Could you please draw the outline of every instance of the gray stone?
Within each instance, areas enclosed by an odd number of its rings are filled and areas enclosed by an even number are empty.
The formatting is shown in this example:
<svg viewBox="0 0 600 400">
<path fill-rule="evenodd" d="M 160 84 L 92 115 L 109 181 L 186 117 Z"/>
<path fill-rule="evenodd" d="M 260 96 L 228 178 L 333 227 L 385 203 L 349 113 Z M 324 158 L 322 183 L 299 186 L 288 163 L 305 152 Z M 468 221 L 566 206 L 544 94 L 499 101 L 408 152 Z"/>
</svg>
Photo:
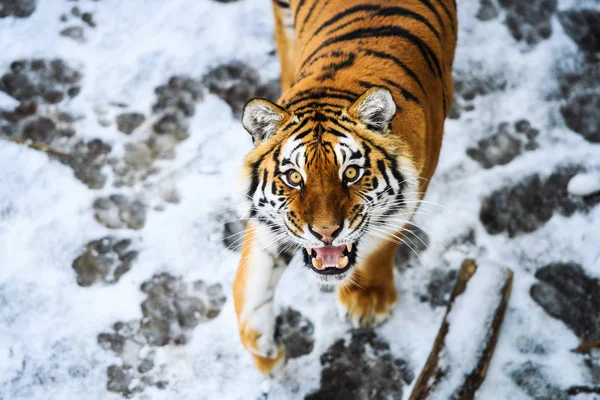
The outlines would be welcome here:
<svg viewBox="0 0 600 400">
<path fill-rule="evenodd" d="M 257 71 L 251 67 L 241 62 L 234 61 L 229 63 L 217 66 L 209 71 L 203 78 L 203 83 L 206 85 L 210 92 L 215 94 L 225 101 L 232 109 L 233 114 L 240 119 L 244 105 L 252 98 L 257 97 L 265 98 L 272 101 L 276 101 L 280 94 L 281 90 L 278 79 L 268 82 L 261 82 L 260 77 Z"/>
<path fill-rule="evenodd" d="M 551 22 L 551 18 L 557 7 L 557 0 L 532 0 L 528 1 L 512 0 L 499 0 L 500 5 L 506 10 L 506 18 L 505 23 L 513 37 L 518 41 L 524 41 L 530 45 L 535 45 L 541 41 L 550 37 L 552 33 Z"/>
<path fill-rule="evenodd" d="M 510 238 L 522 233 L 532 232 L 543 226 L 552 216 L 556 212 L 568 217 L 577 211 L 586 212 L 600 202 L 600 195 L 591 196 L 583 198 L 569 196 L 567 186 L 570 179 L 579 172 L 581 172 L 581 168 L 571 166 L 560 169 L 544 180 L 538 175 L 529 176 L 516 185 L 495 191 L 484 199 L 480 211 L 480 219 L 489 234 L 495 234 L 506 232 Z"/>
<path fill-rule="evenodd" d="M 29 17 L 35 11 L 36 7 L 36 0 L 3 0 L 0 3 L 0 18 L 4 18 L 9 16 L 13 16 L 18 18 L 22 18 Z"/>
<path fill-rule="evenodd" d="M 538 270 L 535 275 L 539 282 L 532 286 L 530 292 L 532 298 L 550 315 L 563 321 L 584 343 L 600 341 L 600 280 L 589 277 L 579 265 L 558 263 L 548 265 Z"/>
<path fill-rule="evenodd" d="M 583 51 L 593 53 L 600 51 L 600 11 L 591 9 L 571 9 L 558 13 L 558 18 L 565 32 L 579 47 Z"/>
<path fill-rule="evenodd" d="M 510 375 L 514 382 L 518 386 L 529 396 L 534 400 L 546 400 L 550 399 L 555 400 L 568 400 L 569 398 L 566 392 L 552 384 L 544 371 L 544 367 L 531 361 L 527 361 L 510 371 Z"/>
<path fill-rule="evenodd" d="M 536 149 L 538 145 L 535 139 L 539 132 L 537 129 L 531 127 L 530 123 L 526 120 L 520 120 L 515 123 L 512 129 L 508 123 L 502 123 L 498 125 L 497 132 L 493 135 L 477 142 L 476 147 L 471 147 L 467 149 L 467 155 L 478 163 L 484 168 L 488 169 L 498 165 L 503 165 L 507 164 L 524 152 Z"/>
<path fill-rule="evenodd" d="M 36 142 L 49 143 L 57 136 L 58 132 L 54 121 L 45 117 L 36 117 L 23 123 L 21 135 L 24 139 L 28 139 Z"/>
<path fill-rule="evenodd" d="M 77 84 L 81 79 L 81 74 L 75 69 L 68 66 L 60 59 L 22 59 L 11 62 L 11 70 L 0 77 L 0 90 L 22 102 L 28 102 L 32 101 L 52 104 L 60 102 L 65 96 L 70 88 Z"/>
<path fill-rule="evenodd" d="M 500 14 L 498 9 L 492 0 L 481 0 L 480 7 L 476 15 L 476 18 L 482 21 L 488 21 L 494 19 Z"/>
<path fill-rule="evenodd" d="M 286 308 L 277 318 L 276 323 L 277 323 L 275 335 L 276 340 L 284 345 L 286 350 L 286 356 L 290 359 L 297 358 L 312 352 L 314 345 L 314 327 L 311 321 L 298 311 L 291 308 Z"/>
<path fill-rule="evenodd" d="M 118 282 L 122 275 L 130 270 L 133 262 L 138 257 L 138 252 L 134 250 L 126 251 L 131 243 L 129 239 L 118 241 L 112 236 L 108 236 L 101 239 L 92 241 L 87 244 L 84 252 L 73 261 L 72 267 L 76 274 L 77 282 L 81 286 L 90 286 L 97 282 L 102 282 L 110 284 Z"/>
<path fill-rule="evenodd" d="M 150 148 L 144 143 L 134 143 L 125 143 L 125 149 L 124 162 L 129 166 L 133 168 L 140 169 L 146 168 L 152 164 L 153 160 L 152 154 Z"/>
<path fill-rule="evenodd" d="M 586 93 L 574 96 L 565 104 L 561 108 L 561 113 L 567 126 L 572 130 L 582 135 L 587 140 L 594 143 L 600 143 L 600 93 Z"/>
<path fill-rule="evenodd" d="M 66 37 L 70 38 L 78 42 L 84 42 L 85 40 L 85 36 L 83 27 L 79 26 L 72 26 L 64 29 L 60 31 L 60 35 Z"/>
<path fill-rule="evenodd" d="M 144 122 L 145 118 L 143 114 L 135 112 L 130 112 L 128 113 L 124 113 L 120 114 L 116 117 L 116 121 L 118 130 L 126 134 L 130 134 L 136 129 Z"/>
<path fill-rule="evenodd" d="M 320 358 L 322 367 L 321 376 L 321 387 L 304 398 L 308 400 L 346 399 L 350 400 L 377 399 L 402 399 L 403 386 L 410 384 L 414 378 L 414 374 L 403 359 L 395 358 L 390 351 L 390 346 L 371 329 L 361 329 L 351 331 L 351 337 L 347 340 L 341 339 L 335 342 Z"/>
</svg>

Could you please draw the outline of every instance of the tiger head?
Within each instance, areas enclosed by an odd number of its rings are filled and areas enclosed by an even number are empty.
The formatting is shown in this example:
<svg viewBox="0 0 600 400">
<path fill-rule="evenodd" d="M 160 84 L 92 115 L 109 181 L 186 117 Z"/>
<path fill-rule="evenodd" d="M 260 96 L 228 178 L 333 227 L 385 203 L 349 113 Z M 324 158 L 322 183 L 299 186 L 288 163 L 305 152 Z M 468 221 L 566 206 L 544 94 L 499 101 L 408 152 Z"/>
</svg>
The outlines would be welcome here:
<svg viewBox="0 0 600 400">
<path fill-rule="evenodd" d="M 391 123 L 396 113 L 396 105 L 390 92 L 383 88 L 373 88 L 368 90 L 349 106 L 340 108 L 316 107 L 299 113 L 287 110 L 264 99 L 253 99 L 244 107 L 243 124 L 252 136 L 255 146 L 246 157 L 242 171 L 242 212 L 256 223 L 261 247 L 274 254 L 296 247 L 302 247 L 305 263 L 322 283 L 337 283 L 347 278 L 361 256 L 361 248 L 371 251 L 378 241 L 387 237 L 392 239 L 404 226 L 414 211 L 417 198 L 417 176 L 406 147 L 400 137 L 391 133 Z"/>
</svg>

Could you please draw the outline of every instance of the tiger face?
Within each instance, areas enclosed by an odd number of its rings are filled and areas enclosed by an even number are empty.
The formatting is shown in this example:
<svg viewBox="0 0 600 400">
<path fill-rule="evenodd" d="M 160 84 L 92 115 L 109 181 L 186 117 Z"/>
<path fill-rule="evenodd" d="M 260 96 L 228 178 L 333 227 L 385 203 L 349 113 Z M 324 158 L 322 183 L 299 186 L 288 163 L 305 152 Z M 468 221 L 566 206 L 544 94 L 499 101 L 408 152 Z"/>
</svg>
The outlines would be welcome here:
<svg viewBox="0 0 600 400">
<path fill-rule="evenodd" d="M 355 103 L 346 108 L 317 108 L 295 114 L 265 100 L 252 100 L 244 109 L 243 124 L 253 137 L 255 147 L 246 157 L 242 175 L 242 202 L 245 215 L 257 222 L 257 233 L 262 246 L 274 254 L 301 246 L 306 265 L 322 283 L 335 283 L 344 281 L 359 262 L 362 252 L 372 251 L 377 239 L 387 237 L 400 231 L 412 214 L 416 206 L 417 175 L 398 135 L 390 135 L 390 124 L 396 112 L 396 106 L 389 91 L 382 88 L 373 88 L 364 93 Z"/>
</svg>

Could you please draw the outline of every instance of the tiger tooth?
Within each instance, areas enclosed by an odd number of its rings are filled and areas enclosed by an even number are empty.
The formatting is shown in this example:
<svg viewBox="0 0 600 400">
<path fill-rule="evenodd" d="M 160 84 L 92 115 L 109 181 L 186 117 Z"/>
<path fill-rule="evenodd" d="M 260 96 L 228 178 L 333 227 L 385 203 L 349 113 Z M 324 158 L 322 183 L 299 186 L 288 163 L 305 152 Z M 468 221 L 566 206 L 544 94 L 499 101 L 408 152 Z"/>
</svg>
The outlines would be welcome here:
<svg viewBox="0 0 600 400">
<path fill-rule="evenodd" d="M 309 256 L 312 256 L 312 252 L 313 252 L 312 248 L 305 248 Z"/>
<path fill-rule="evenodd" d="M 353 245 L 351 242 L 350 244 L 346 244 L 346 249 L 347 247 L 348 252 L 351 252 L 353 247 Z"/>
<path fill-rule="evenodd" d="M 348 264 L 349 260 L 347 256 L 342 256 L 344 257 L 339 257 L 338 262 L 337 268 L 340 269 L 344 269 Z"/>
<path fill-rule="evenodd" d="M 322 266 L 322 259 L 312 258 L 311 262 L 312 262 L 313 267 L 317 269 L 318 270 L 320 270 Z"/>
</svg>

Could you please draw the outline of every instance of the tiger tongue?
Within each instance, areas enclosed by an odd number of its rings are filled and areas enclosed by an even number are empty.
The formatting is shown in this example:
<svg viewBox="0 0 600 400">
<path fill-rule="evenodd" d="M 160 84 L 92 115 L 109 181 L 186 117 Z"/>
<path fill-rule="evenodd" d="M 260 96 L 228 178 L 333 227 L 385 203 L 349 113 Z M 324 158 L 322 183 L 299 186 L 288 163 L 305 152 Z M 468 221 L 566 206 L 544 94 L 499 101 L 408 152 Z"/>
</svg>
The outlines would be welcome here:
<svg viewBox="0 0 600 400">
<path fill-rule="evenodd" d="M 341 246 L 327 246 L 318 248 L 314 248 L 316 255 L 316 260 L 321 260 L 323 267 L 328 267 L 328 266 L 345 268 L 345 265 L 340 267 L 339 263 L 340 257 L 344 257 L 343 253 L 347 246 L 343 245 Z"/>
</svg>

